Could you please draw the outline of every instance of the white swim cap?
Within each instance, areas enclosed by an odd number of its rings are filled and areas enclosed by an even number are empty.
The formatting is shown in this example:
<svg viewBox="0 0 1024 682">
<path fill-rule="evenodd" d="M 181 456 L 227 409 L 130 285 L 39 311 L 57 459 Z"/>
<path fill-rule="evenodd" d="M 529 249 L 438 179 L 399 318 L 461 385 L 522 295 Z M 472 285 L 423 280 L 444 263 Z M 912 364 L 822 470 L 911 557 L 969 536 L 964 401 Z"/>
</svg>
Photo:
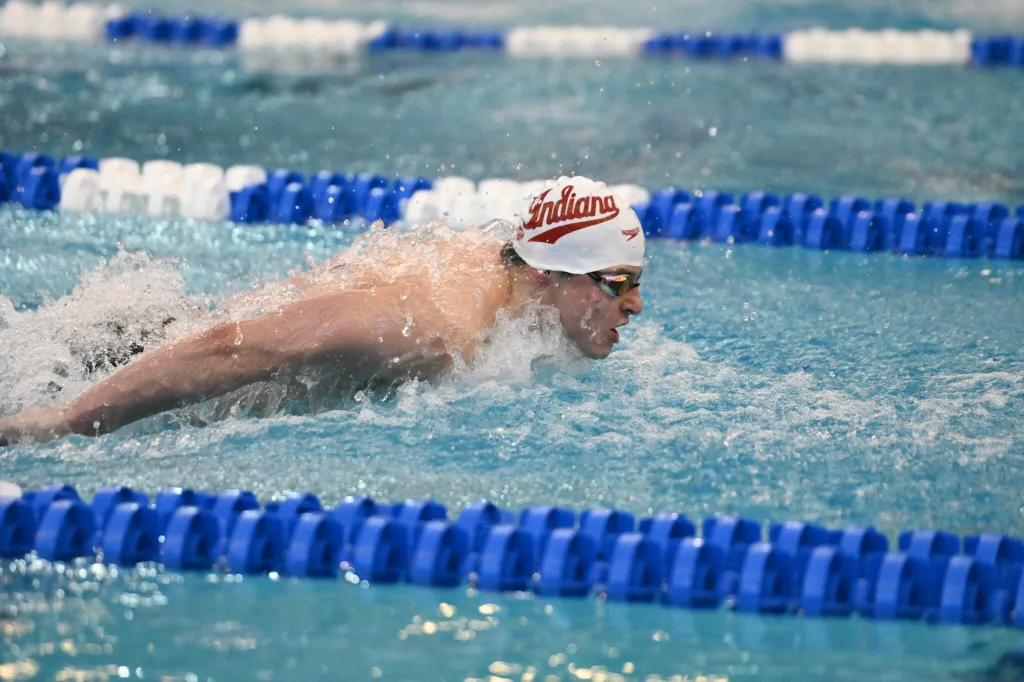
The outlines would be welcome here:
<svg viewBox="0 0 1024 682">
<path fill-rule="evenodd" d="M 597 182 L 581 176 L 563 177 L 547 185 L 529 200 L 528 206 L 515 230 L 513 246 L 517 254 L 529 265 L 538 269 L 580 274 L 598 271 L 618 265 L 642 267 L 645 247 L 645 237 L 639 219 L 627 202 L 612 194 L 603 182 Z"/>
</svg>

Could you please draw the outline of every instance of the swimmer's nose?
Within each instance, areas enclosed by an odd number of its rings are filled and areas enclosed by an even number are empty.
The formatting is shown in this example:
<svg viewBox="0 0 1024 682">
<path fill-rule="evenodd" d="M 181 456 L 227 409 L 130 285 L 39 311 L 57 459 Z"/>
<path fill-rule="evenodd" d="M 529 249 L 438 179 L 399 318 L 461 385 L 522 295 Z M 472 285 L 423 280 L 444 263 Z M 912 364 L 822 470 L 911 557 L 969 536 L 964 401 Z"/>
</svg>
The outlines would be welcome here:
<svg viewBox="0 0 1024 682">
<path fill-rule="evenodd" d="M 639 315 L 643 310 L 643 304 L 640 290 L 638 288 L 630 290 L 622 299 L 622 311 L 628 315 Z"/>
</svg>

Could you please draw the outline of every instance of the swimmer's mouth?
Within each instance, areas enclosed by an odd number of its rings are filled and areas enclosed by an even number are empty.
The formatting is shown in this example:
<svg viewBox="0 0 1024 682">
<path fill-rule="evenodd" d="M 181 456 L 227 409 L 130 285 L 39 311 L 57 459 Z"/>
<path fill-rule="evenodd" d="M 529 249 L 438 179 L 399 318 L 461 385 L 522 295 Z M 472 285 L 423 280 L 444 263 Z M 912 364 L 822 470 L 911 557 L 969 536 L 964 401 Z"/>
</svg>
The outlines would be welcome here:
<svg viewBox="0 0 1024 682">
<path fill-rule="evenodd" d="M 611 328 L 610 332 L 610 336 L 613 343 L 617 343 L 620 339 L 620 335 L 617 327 L 619 326 L 623 326 L 629 322 L 625 322 L 616 327 Z"/>
</svg>

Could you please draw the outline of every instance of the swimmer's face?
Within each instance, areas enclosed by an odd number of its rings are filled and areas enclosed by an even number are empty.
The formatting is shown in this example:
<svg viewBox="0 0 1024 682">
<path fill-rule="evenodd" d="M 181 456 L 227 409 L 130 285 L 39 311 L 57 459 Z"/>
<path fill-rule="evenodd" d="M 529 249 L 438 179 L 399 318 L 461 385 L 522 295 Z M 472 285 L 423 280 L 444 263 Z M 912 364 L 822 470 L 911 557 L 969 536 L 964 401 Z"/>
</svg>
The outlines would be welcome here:
<svg viewBox="0 0 1024 682">
<path fill-rule="evenodd" d="M 633 288 L 621 296 L 613 296 L 606 292 L 599 282 L 587 275 L 573 275 L 552 273 L 549 277 L 549 284 L 543 296 L 543 302 L 558 309 L 564 331 L 588 358 L 602 359 L 608 356 L 619 339 L 619 328 L 627 324 L 631 315 L 639 314 L 644 309 L 639 288 Z M 628 266 L 617 266 L 600 271 L 600 274 L 609 276 L 626 274 L 636 277 L 641 273 L 639 268 Z"/>
</svg>

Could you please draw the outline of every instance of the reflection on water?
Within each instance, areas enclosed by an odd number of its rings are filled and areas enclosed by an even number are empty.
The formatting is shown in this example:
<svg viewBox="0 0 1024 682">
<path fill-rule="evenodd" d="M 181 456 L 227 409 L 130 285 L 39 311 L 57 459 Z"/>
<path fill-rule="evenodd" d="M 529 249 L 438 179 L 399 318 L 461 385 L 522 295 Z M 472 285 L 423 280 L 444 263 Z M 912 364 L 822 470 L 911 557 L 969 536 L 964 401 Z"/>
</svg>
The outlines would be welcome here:
<svg viewBox="0 0 1024 682">
<path fill-rule="evenodd" d="M 211 574 L 174 575 L 149 567 L 123 571 L 83 562 L 70 566 L 15 562 L 0 565 L 0 631 L 5 651 L 0 679 L 112 680 L 117 679 L 203 680 L 238 679 L 280 680 L 319 679 L 380 679 L 653 680 L 793 679 L 995 680 L 1020 669 L 1011 650 L 1020 637 L 1005 630 L 929 626 L 913 623 L 814 620 L 791 617 L 757 617 L 724 611 L 699 612 L 658 606 L 609 603 L 597 598 L 547 600 L 530 594 L 493 594 L 468 589 L 436 590 L 399 586 L 362 586 L 345 581 L 306 581 Z"/>
</svg>

